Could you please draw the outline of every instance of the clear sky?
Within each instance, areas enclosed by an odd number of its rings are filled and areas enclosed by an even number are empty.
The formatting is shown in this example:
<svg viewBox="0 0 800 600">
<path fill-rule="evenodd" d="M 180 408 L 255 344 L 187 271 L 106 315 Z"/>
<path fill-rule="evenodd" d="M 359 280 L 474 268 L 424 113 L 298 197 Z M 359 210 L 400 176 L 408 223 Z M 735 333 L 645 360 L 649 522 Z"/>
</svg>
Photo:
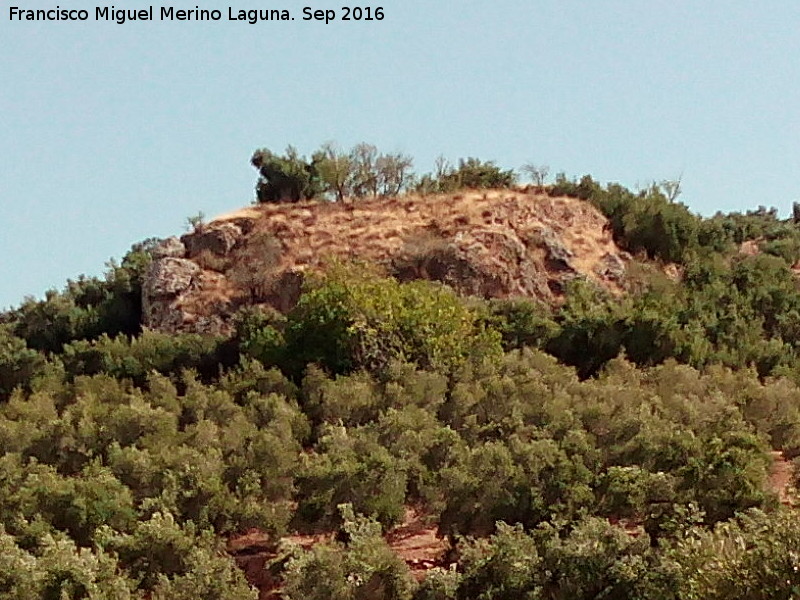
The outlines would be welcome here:
<svg viewBox="0 0 800 600">
<path fill-rule="evenodd" d="M 350 5 L 384 7 L 385 19 L 371 22 L 304 22 L 303 7 L 336 10 L 340 18 L 345 1 L 237 0 L 153 4 L 157 20 L 160 7 L 221 9 L 219 22 L 133 22 L 122 25 L 94 20 L 96 4 L 80 0 L 3 0 L 0 23 L 0 308 L 16 304 L 26 295 L 38 296 L 80 274 L 100 275 L 110 257 L 120 258 L 135 241 L 183 233 L 187 218 L 201 211 L 210 217 L 251 203 L 256 175 L 248 160 L 259 146 L 281 151 L 290 143 L 308 155 L 324 141 L 335 140 L 344 148 L 365 140 L 384 150 L 413 154 L 417 172 L 429 171 L 439 153 L 452 160 L 473 155 L 511 169 L 532 161 L 576 177 L 588 172 L 602 182 L 617 181 L 629 186 L 683 177 L 683 201 L 700 214 L 776 205 L 784 215 L 800 196 L 800 2 L 725 0 L 524 0 L 462 1 L 382 0 Z M 89 9 L 90 20 L 83 22 L 11 22 L 9 5 L 27 9 Z M 295 21 L 250 23 L 228 21 L 228 6 L 234 11 L 263 8 L 288 9 Z M 146 8 L 146 2 L 117 0 L 116 8 Z"/>
</svg>

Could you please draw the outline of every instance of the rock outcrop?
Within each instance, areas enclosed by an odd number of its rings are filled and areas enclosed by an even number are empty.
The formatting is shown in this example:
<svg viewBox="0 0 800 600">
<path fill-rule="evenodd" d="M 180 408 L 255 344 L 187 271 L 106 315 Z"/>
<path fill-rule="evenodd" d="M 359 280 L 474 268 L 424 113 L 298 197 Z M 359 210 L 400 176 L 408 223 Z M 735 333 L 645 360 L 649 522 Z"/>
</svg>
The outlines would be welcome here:
<svg viewBox="0 0 800 600">
<path fill-rule="evenodd" d="M 186 249 L 183 243 L 175 236 L 164 239 L 152 252 L 152 256 L 154 260 L 165 258 L 178 258 L 183 259 L 186 255 Z"/>
<path fill-rule="evenodd" d="M 268 304 L 283 312 L 290 310 L 299 296 L 304 272 L 323 268 L 330 258 L 365 261 L 382 264 L 388 273 L 402 280 L 424 278 L 443 282 L 466 294 L 496 298 L 520 296 L 558 303 L 569 280 L 584 279 L 618 294 L 623 289 L 629 256 L 614 244 L 607 219 L 590 204 L 576 199 L 555 197 L 518 190 L 507 190 L 424 197 L 415 196 L 340 204 L 324 203 L 280 204 L 253 206 L 217 219 L 184 236 L 165 240 L 156 250 L 144 287 L 144 320 L 147 327 L 170 331 L 226 331 L 235 308 L 246 303 Z"/>
<path fill-rule="evenodd" d="M 214 298 L 213 291 L 228 288 L 224 275 L 203 270 L 196 262 L 185 258 L 177 258 L 173 254 L 178 252 L 175 238 L 169 238 L 160 244 L 153 252 L 154 259 L 147 269 L 143 283 L 143 324 L 152 329 L 168 332 L 226 333 L 229 329 L 227 318 L 231 313 L 230 297 L 224 294 Z"/>
<path fill-rule="evenodd" d="M 201 226 L 192 233 L 182 236 L 181 241 L 185 246 L 189 257 L 193 259 L 205 251 L 218 256 L 227 256 L 242 238 L 242 229 L 233 223 L 223 222 L 206 226 Z"/>
</svg>

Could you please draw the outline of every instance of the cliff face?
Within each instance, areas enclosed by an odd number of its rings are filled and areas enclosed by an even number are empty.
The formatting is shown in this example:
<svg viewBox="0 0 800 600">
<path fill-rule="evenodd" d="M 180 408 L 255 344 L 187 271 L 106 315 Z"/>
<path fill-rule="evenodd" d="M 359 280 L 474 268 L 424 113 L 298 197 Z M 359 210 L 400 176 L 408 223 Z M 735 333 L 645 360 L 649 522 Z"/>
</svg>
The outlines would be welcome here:
<svg viewBox="0 0 800 600">
<path fill-rule="evenodd" d="M 332 258 L 373 262 L 383 266 L 386 272 L 402 280 L 421 278 L 443 281 L 463 293 L 487 297 L 525 296 L 551 302 L 558 301 L 568 280 L 582 277 L 615 292 L 621 291 L 629 256 L 614 244 L 607 220 L 592 205 L 573 198 L 556 198 L 518 190 L 507 190 L 424 197 L 412 196 L 347 204 L 320 203 L 254 206 L 218 218 L 179 239 L 166 239 L 156 251 L 144 284 L 144 322 L 148 327 L 166 331 L 225 332 L 230 316 L 244 303 L 265 303 L 287 312 L 298 299 L 304 273 L 321 268 Z"/>
</svg>

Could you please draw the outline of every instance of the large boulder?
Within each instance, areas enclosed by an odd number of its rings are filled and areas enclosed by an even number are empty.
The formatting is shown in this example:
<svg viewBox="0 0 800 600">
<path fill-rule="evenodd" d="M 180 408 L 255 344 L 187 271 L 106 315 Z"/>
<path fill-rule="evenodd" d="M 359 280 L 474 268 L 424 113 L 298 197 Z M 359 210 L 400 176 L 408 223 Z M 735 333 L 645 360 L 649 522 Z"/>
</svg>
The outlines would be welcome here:
<svg viewBox="0 0 800 600">
<path fill-rule="evenodd" d="M 173 298 L 191 286 L 193 277 L 200 273 L 201 269 L 195 262 L 183 258 L 165 257 L 153 261 L 146 271 L 143 283 L 143 292 L 146 298 L 154 299 L 159 298 Z"/>
<path fill-rule="evenodd" d="M 165 257 L 154 260 L 146 271 L 142 288 L 143 314 L 143 324 L 149 328 L 171 333 L 186 332 L 219 334 L 228 332 L 230 328 L 227 318 L 232 310 L 230 297 L 226 292 L 229 286 L 224 275 L 203 270 L 193 261 L 181 258 Z"/>
<path fill-rule="evenodd" d="M 154 260 L 165 258 L 184 258 L 186 254 L 186 249 L 183 243 L 176 237 L 172 236 L 163 240 L 153 249 L 151 254 Z"/>
<path fill-rule="evenodd" d="M 243 234 L 242 229 L 236 224 L 229 222 L 220 222 L 200 227 L 195 231 L 181 237 L 181 242 L 185 245 L 188 257 L 193 258 L 205 251 L 218 256 L 227 256 L 242 238 Z"/>
</svg>

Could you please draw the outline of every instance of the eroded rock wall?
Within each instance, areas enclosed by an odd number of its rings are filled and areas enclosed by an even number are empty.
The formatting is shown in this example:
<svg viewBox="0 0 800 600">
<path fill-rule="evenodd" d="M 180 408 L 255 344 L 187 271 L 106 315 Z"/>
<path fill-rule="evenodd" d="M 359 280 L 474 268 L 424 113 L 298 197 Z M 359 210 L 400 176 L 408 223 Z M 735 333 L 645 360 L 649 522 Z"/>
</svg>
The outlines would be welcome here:
<svg viewBox="0 0 800 600">
<path fill-rule="evenodd" d="M 382 264 L 388 273 L 402 280 L 424 278 L 443 282 L 463 293 L 487 298 L 521 296 L 557 303 L 569 281 L 582 278 L 615 292 L 622 292 L 629 255 L 615 246 L 607 219 L 589 204 L 573 198 L 556 198 L 522 191 L 506 190 L 441 196 L 396 198 L 340 204 L 324 203 L 286 204 L 250 207 L 211 222 L 180 238 L 168 238 L 157 248 L 143 288 L 144 320 L 147 327 L 168 331 L 226 332 L 230 327 L 230 317 L 241 304 L 264 303 L 286 313 L 299 298 L 304 272 L 323 268 L 329 258 L 366 261 Z"/>
</svg>

